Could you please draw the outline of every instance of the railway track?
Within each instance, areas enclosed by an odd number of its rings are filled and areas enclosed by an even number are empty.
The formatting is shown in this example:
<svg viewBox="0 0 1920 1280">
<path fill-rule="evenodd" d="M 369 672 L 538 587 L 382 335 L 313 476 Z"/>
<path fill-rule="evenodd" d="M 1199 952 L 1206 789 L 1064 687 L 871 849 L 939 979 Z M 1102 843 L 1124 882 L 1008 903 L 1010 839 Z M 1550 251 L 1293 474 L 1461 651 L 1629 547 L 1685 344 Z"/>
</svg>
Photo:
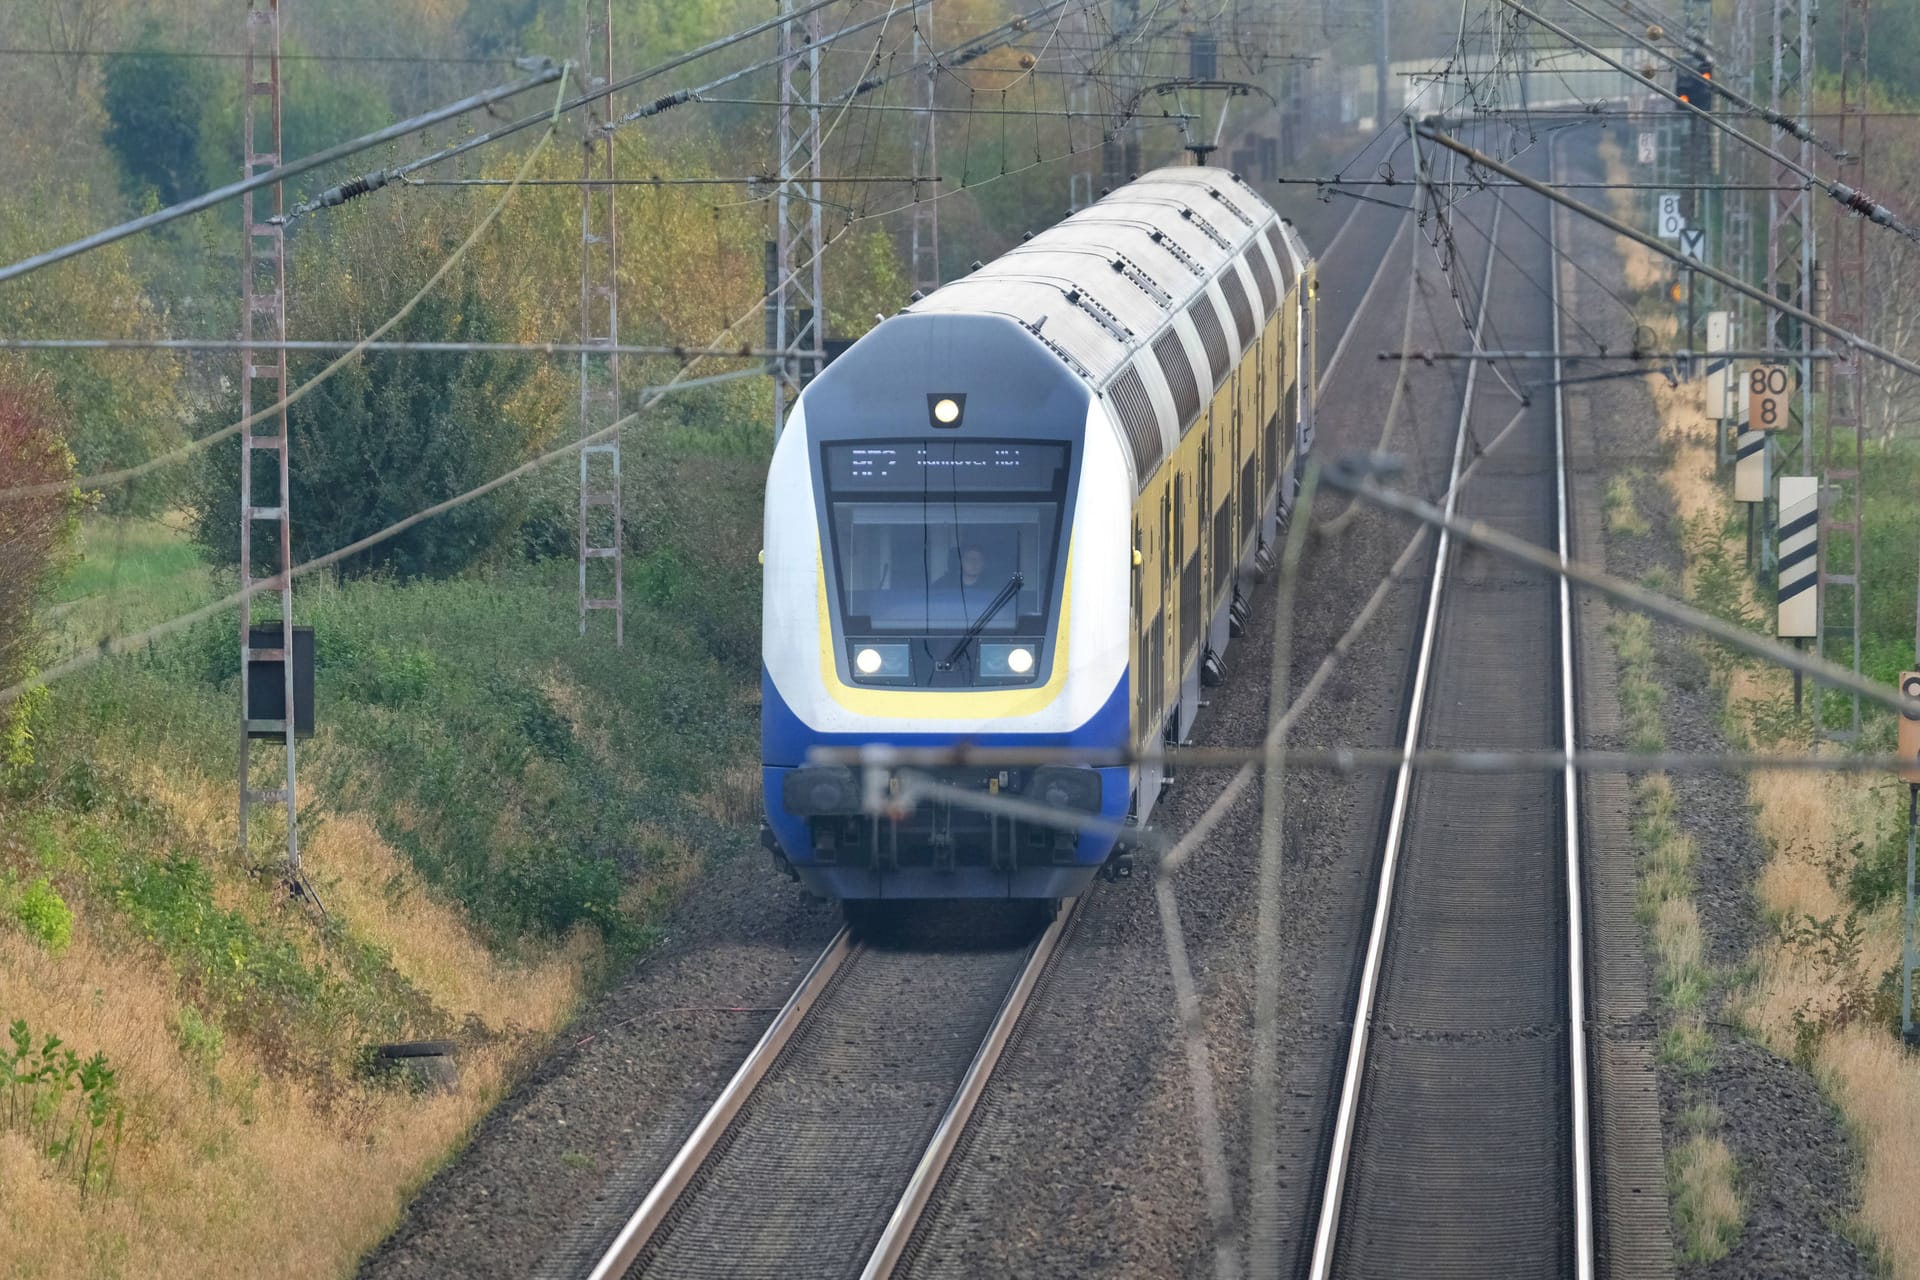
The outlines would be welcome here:
<svg viewBox="0 0 1920 1280">
<path fill-rule="evenodd" d="M 905 1255 L 916 1226 L 1035 987 L 1071 929 L 1078 902 L 1068 902 L 1045 927 L 970 917 L 905 942 L 837 935 L 810 969 L 762 1038 L 589 1273 L 593 1280 L 617 1277 L 891 1276 Z"/>
<path fill-rule="evenodd" d="M 1577 794 L 1573 776 L 1417 774 L 1404 763 L 1396 774 L 1309 1266 L 1309 1277 L 1526 1275 L 1591 1277 L 1593 1260 Z M 1403 748 L 1572 747 L 1574 678 L 1570 600 L 1565 582 L 1530 578 L 1464 552 L 1443 537 L 1438 545 L 1410 691 Z M 1482 460 L 1482 475 L 1447 507 L 1568 555 L 1567 481 L 1560 395 L 1536 396 L 1511 444 Z M 1508 235 L 1505 249 L 1550 284 L 1544 297 L 1514 269 L 1495 274 L 1491 247 L 1480 297 L 1480 329 L 1497 294 L 1510 331 L 1517 314 L 1559 336 L 1558 279 L 1547 225 L 1539 237 Z M 1470 373 L 1456 435 L 1451 474 L 1456 482 L 1469 449 L 1497 430 L 1514 406 L 1493 402 Z M 1526 216 L 1533 206 L 1517 202 L 1498 211 L 1490 241 L 1499 242 L 1498 218 Z"/>
</svg>

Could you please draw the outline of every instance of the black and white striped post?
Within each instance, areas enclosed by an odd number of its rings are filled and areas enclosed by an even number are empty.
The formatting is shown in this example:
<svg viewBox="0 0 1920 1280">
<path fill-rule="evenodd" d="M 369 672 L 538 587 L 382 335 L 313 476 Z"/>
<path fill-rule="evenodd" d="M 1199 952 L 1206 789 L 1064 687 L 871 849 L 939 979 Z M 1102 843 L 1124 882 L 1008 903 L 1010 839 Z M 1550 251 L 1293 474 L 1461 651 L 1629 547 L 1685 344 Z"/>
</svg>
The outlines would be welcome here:
<svg viewBox="0 0 1920 1280">
<path fill-rule="evenodd" d="M 1746 563 L 1749 570 L 1753 569 L 1758 516 L 1763 510 L 1768 495 L 1771 458 L 1768 431 L 1755 429 L 1750 419 L 1750 403 L 1746 379 L 1733 377 L 1732 393 L 1727 396 L 1727 412 L 1735 442 L 1734 498 L 1746 505 L 1747 517 Z"/>
<path fill-rule="evenodd" d="M 1902 994 L 1902 1036 L 1907 1044 L 1915 1042 L 1912 991 L 1912 976 L 1915 968 L 1914 929 L 1916 886 L 1916 848 L 1920 843 L 1920 715 L 1903 711 L 1898 726 L 1898 753 L 1911 763 L 1899 775 L 1909 785 L 1909 834 L 1906 869 L 1906 899 L 1903 935 Z M 1909 671 L 1899 676 L 1898 687 L 1908 698 L 1920 698 L 1920 671 Z"/>
<path fill-rule="evenodd" d="M 1778 483 L 1778 510 L 1777 635 L 1782 639 L 1793 639 L 1797 648 L 1818 635 L 1818 558 L 1819 478 L 1808 476 L 1781 476 Z M 1795 706 L 1800 710 L 1802 694 L 1802 677 L 1795 671 Z"/>
<path fill-rule="evenodd" d="M 1704 402 L 1705 416 L 1716 424 L 1717 460 L 1721 466 L 1728 461 L 1728 429 L 1724 423 L 1733 416 L 1729 386 L 1733 380 L 1730 376 L 1730 361 L 1726 354 L 1730 344 L 1730 314 L 1725 311 L 1712 311 L 1707 314 L 1705 342 L 1707 354 Z"/>
</svg>

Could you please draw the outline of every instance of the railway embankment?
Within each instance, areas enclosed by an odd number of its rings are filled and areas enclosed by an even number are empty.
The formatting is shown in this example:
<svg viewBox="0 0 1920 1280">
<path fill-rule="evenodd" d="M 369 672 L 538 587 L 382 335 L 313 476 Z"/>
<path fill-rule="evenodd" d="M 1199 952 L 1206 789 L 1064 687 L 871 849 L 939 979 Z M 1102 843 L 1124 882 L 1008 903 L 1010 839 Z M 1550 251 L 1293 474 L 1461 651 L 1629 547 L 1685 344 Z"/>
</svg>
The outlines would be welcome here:
<svg viewBox="0 0 1920 1280">
<path fill-rule="evenodd" d="M 1861 1062 L 1899 1058 L 1899 1049 L 1866 1000 L 1871 928 L 1845 898 L 1856 874 L 1847 864 L 1857 831 L 1836 799 L 1858 785 L 1801 774 L 1644 773 L 1630 779 L 1630 835 L 1638 862 L 1635 913 L 1647 944 L 1676 1266 L 1681 1277 L 1774 1274 L 1870 1275 L 1884 1253 L 1902 1275 L 1897 1248 L 1875 1216 L 1875 1148 L 1900 1141 L 1896 1102 L 1879 1094 L 1879 1117 L 1848 1100 Z M 1649 378 L 1598 383 L 1570 398 L 1593 420 L 1606 467 L 1604 552 L 1609 570 L 1761 631 L 1769 628 L 1743 561 L 1744 549 L 1716 463 L 1712 427 L 1699 414 L 1697 386 L 1666 387 Z M 1811 724 L 1793 713 L 1790 678 L 1728 654 L 1673 626 L 1615 612 L 1605 626 L 1617 666 L 1622 738 L 1633 750 L 1707 752 L 1746 748 L 1804 751 L 1812 744 Z M 1636 248 L 1588 234 L 1575 243 L 1593 295 L 1603 284 L 1630 304 L 1665 283 L 1659 266 Z"/>
<path fill-rule="evenodd" d="M 10 1273 L 339 1276 L 390 1232 L 408 1200 L 503 1095 L 549 1053 L 585 996 L 656 950 L 668 911 L 705 865 L 752 846 L 757 789 L 750 700 L 710 694 L 748 683 L 701 629 L 737 596 L 690 607 L 687 570 L 657 537 L 628 618 L 628 650 L 578 642 L 570 561 L 517 563 L 441 581 L 373 579 L 303 588 L 297 620 L 314 626 L 320 671 L 317 735 L 300 746 L 302 853 L 312 896 L 290 899 L 280 869 L 282 833 L 260 819 L 248 859 L 235 854 L 236 636 L 222 616 L 56 685 L 39 699 L 0 771 L 0 1085 L 0 1252 Z M 47 619 L 55 646 L 181 614 L 224 591 L 172 520 L 93 519 Z M 685 457 L 666 447 L 645 465 L 681 476 L 680 502 L 706 505 L 698 536 L 752 570 L 755 503 L 741 498 L 738 540 L 720 502 L 752 458 Z M 432 1072 L 381 1067 L 378 1045 L 436 1042 Z M 560 1129 L 555 1164 L 589 1159 Z M 99 614 L 108 589 L 117 589 L 115 616 Z"/>
</svg>

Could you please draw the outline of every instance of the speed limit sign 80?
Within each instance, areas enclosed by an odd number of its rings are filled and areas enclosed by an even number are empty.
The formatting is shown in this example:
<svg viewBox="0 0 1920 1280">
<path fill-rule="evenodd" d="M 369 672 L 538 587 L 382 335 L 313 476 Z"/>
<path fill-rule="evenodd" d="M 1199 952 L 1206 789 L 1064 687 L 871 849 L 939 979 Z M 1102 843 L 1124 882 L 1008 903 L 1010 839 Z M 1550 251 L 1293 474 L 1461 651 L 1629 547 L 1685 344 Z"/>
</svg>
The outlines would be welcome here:
<svg viewBox="0 0 1920 1280">
<path fill-rule="evenodd" d="M 1908 763 L 1899 773 L 1903 780 L 1920 786 L 1920 714 L 1903 712 L 1898 725 L 1898 753 Z M 1903 673 L 1899 678 L 1898 687 L 1903 696 L 1920 700 L 1920 671 Z"/>
<path fill-rule="evenodd" d="M 1789 425 L 1790 405 L 1789 389 L 1791 380 L 1786 366 L 1779 364 L 1754 365 L 1747 371 L 1750 418 L 1749 430 L 1768 431 L 1781 429 Z"/>
</svg>

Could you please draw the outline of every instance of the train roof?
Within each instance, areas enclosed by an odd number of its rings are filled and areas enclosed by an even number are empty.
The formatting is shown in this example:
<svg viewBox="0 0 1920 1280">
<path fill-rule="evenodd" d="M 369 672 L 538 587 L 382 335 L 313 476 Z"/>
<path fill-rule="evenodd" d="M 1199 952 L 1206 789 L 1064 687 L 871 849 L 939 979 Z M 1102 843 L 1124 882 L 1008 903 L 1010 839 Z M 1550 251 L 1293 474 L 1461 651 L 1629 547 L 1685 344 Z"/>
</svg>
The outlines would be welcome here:
<svg viewBox="0 0 1920 1280">
<path fill-rule="evenodd" d="M 1011 321 L 1034 336 L 1107 402 L 1130 445 L 1138 484 L 1144 482 L 1211 394 L 1257 337 L 1282 298 L 1307 268 L 1308 258 L 1296 234 L 1249 185 L 1225 169 L 1191 166 L 1153 170 L 906 308 L 908 315 L 996 317 Z"/>
</svg>

